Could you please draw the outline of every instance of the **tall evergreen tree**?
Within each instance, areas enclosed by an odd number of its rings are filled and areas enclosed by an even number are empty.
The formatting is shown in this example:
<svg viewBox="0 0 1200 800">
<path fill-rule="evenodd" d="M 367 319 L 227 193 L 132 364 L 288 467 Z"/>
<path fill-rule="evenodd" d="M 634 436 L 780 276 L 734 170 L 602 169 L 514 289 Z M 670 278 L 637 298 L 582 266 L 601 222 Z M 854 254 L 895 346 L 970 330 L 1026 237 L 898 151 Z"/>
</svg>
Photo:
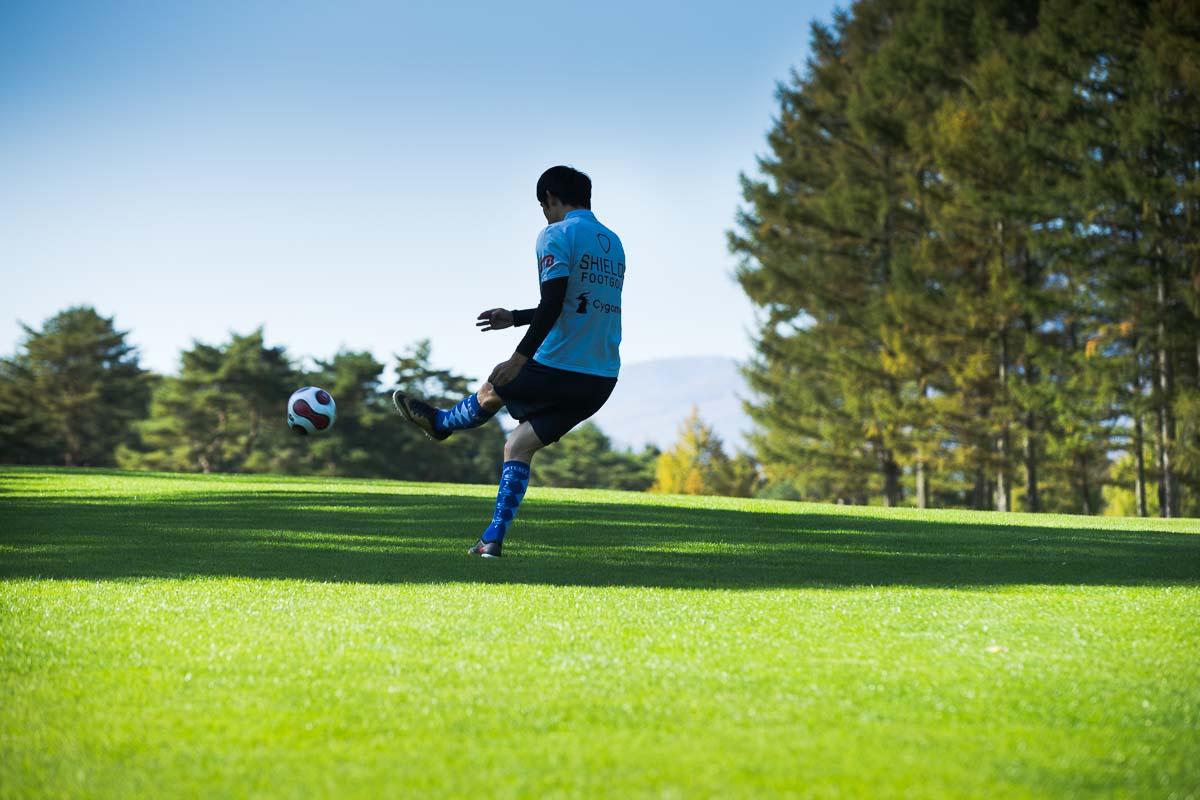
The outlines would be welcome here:
<svg viewBox="0 0 1200 800">
<path fill-rule="evenodd" d="M 1084 253 L 1098 266 L 1097 295 L 1104 322 L 1128 326 L 1122 349 L 1109 355 L 1126 360 L 1127 388 L 1121 393 L 1132 401 L 1135 456 L 1141 453 L 1141 396 L 1148 396 L 1162 514 L 1170 516 L 1180 513 L 1182 487 L 1197 480 L 1179 460 L 1187 446 L 1178 439 L 1179 413 L 1200 376 L 1196 295 L 1197 204 L 1200 193 L 1195 177 L 1200 157 L 1200 72 L 1196 54 L 1200 49 L 1200 12 L 1193 3 L 1170 1 L 1121 3 L 1105 0 L 1080 3 L 1052 0 L 1043 15 L 1041 54 L 1064 75 L 1059 91 L 1069 92 L 1077 112 L 1063 136 L 1080 168 L 1076 191 L 1086 210 L 1085 221 L 1072 232 Z"/>
<path fill-rule="evenodd" d="M 750 297 L 766 311 L 759 333 L 759 356 L 748 368 L 747 379 L 762 401 L 747 409 L 766 434 L 753 439 L 764 462 L 782 462 L 777 474 L 793 470 L 823 473 L 837 492 L 863 500 L 868 491 L 867 475 L 881 476 L 874 484 L 893 501 L 898 500 L 897 462 L 872 407 L 898 390 L 880 364 L 881 289 L 890 278 L 890 236 L 894 225 L 893 172 L 886 152 L 892 132 L 853 103 L 861 77 L 856 71 L 884 33 L 888 20 L 881 3 L 868 6 L 882 12 L 866 20 L 861 3 L 853 16 L 837 13 L 833 28 L 814 25 L 808 73 L 779 88 L 782 114 L 767 139 L 773 155 L 758 162 L 766 180 L 742 179 L 747 208 L 739 215 L 740 232 L 731 234 L 730 247 L 744 258 L 737 277 Z"/>
<path fill-rule="evenodd" d="M 140 367 L 137 349 L 126 341 L 127 332 L 115 329 L 112 318 L 99 315 L 91 306 L 80 306 L 63 311 L 46 321 L 40 331 L 24 326 L 25 338 L 17 355 L 0 363 L 0 389 L 9 410 L 0 422 L 0 460 L 21 463 L 58 463 L 67 466 L 100 466 L 114 464 L 116 448 L 129 439 L 132 424 L 145 415 L 153 378 Z"/>
<path fill-rule="evenodd" d="M 745 208 L 730 247 L 744 257 L 738 276 L 746 292 L 766 311 L 759 333 L 759 358 L 749 367 L 748 380 L 762 400 L 749 411 L 764 429 L 755 444 L 773 477 L 789 472 L 819 473 L 838 497 L 863 502 L 867 494 L 881 493 L 889 505 L 901 501 L 900 470 L 907 461 L 921 477 L 920 496 L 927 495 L 927 470 L 939 457 L 946 435 L 933 418 L 939 351 L 920 331 L 920 319 L 928 317 L 927 331 L 936 329 L 943 310 L 924 299 L 939 283 L 916 263 L 931 231 L 927 205 L 939 175 L 921 138 L 941 100 L 960 86 L 963 74 L 976 57 L 977 15 L 962 3 L 867 0 L 836 16 L 833 28 L 815 26 L 807 73 L 780 90 L 781 117 L 767 138 L 773 156 L 759 160 L 766 181 L 744 181 Z M 1025 5 L 995 3 L 998 23 L 1028 24 Z M 879 477 L 864 484 L 865 474 Z"/>
<path fill-rule="evenodd" d="M 391 424 L 384 424 L 380 432 L 386 434 L 377 445 L 386 449 L 387 476 L 400 479 L 470 483 L 491 483 L 496 480 L 503 462 L 504 433 L 498 420 L 490 421 L 479 428 L 457 434 L 440 443 L 429 442 L 414 426 L 405 423 L 394 413 Z M 406 394 L 419 397 L 439 408 L 451 407 L 474 389 L 472 379 L 449 370 L 436 368 L 431 363 L 431 346 L 429 340 L 420 340 L 402 353 L 395 355 L 396 386 Z M 389 387 L 387 403 L 391 404 Z"/>
<path fill-rule="evenodd" d="M 945 99 L 930 129 L 931 151 L 940 169 L 941 201 L 936 208 L 935 238 L 926 251 L 941 289 L 957 295 L 942 330 L 962 348 L 957 363 L 970 365 L 949 388 L 951 395 L 982 403 L 963 417 L 987 434 L 980 439 L 964 432 L 959 440 L 972 441 L 976 464 L 990 473 L 994 507 L 1011 511 L 1019 490 L 1029 511 L 1041 510 L 1040 464 L 1044 458 L 1045 439 L 1054 427 L 1055 399 L 1063 388 L 1055 383 L 1054 368 L 1079 321 L 1081 294 L 1090 291 L 1088 272 L 1080 273 L 1060 251 L 1061 232 L 1075 212 L 1064 190 L 1064 165 L 1055 145 L 1060 132 L 1052 99 L 1047 97 L 1033 58 L 1028 54 L 1029 14 L 1016 24 L 996 25 L 986 40 L 990 46 L 964 78 L 964 88 Z M 1082 355 L 1082 340 L 1076 336 L 1071 352 Z"/>
<path fill-rule="evenodd" d="M 233 334 L 227 344 L 215 346 L 197 342 L 182 354 L 180 376 L 162 378 L 154 394 L 149 418 L 138 425 L 139 443 L 121 452 L 121 466 L 181 471 L 214 472 L 265 471 L 277 468 L 279 459 L 286 459 L 293 435 L 283 422 L 287 397 L 301 385 L 300 376 L 283 347 L 266 348 L 261 328 L 247 335 Z"/>
<path fill-rule="evenodd" d="M 303 382 L 324 388 L 335 398 L 338 414 L 334 427 L 323 435 L 295 440 L 291 449 L 292 463 L 287 464 L 286 470 L 358 477 L 389 475 L 393 471 L 389 461 L 389 428 L 393 427 L 395 412 L 388 396 L 382 389 L 381 382 L 384 366 L 368 352 L 339 351 L 330 361 L 318 361 L 316 371 L 304 377 Z"/>
<path fill-rule="evenodd" d="M 860 0 L 829 27 L 816 26 L 807 72 L 780 89 L 781 116 L 768 137 L 770 156 L 760 161 L 762 180 L 744 182 L 746 206 L 730 246 L 744 258 L 737 277 L 763 312 L 756 356 L 747 373 L 758 400 L 749 408 L 760 429 L 754 441 L 769 476 L 827 499 L 896 498 L 896 467 L 912 472 L 918 501 L 966 502 L 981 507 L 1098 511 L 1113 449 L 1126 446 L 1134 457 L 1137 507 L 1147 509 L 1146 486 L 1159 486 L 1163 514 L 1179 513 L 1185 488 L 1199 485 L 1200 433 L 1191 422 L 1200 403 L 1200 247 L 1196 242 L 1200 117 L 1200 10 L 1182 0 L 999 2 L 962 3 L 951 0 Z"/>
</svg>

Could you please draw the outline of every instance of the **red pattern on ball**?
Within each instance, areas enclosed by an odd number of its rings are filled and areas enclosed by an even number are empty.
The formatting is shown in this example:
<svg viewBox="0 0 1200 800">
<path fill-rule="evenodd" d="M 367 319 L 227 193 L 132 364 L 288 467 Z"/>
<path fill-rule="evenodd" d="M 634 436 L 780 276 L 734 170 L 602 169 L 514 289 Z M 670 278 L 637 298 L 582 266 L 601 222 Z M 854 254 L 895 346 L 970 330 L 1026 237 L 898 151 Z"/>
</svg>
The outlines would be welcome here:
<svg viewBox="0 0 1200 800">
<path fill-rule="evenodd" d="M 293 405 L 293 411 L 299 415 L 310 421 L 317 430 L 323 430 L 329 426 L 330 422 L 330 417 L 315 411 L 304 399 L 297 399 Z"/>
<path fill-rule="evenodd" d="M 331 396 L 323 390 L 318 390 L 316 394 L 316 400 L 320 403 L 324 405 L 329 405 L 332 400 Z"/>
</svg>

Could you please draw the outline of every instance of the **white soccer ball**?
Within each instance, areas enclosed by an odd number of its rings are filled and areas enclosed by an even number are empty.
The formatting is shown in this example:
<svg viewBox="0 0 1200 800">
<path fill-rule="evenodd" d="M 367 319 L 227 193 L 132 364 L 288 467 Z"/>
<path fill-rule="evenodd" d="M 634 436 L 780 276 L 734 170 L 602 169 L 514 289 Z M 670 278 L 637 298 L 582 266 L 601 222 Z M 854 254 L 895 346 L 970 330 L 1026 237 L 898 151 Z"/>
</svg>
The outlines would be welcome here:
<svg viewBox="0 0 1200 800">
<path fill-rule="evenodd" d="M 336 419 L 336 403 L 329 393 L 318 387 L 307 386 L 297 390 L 290 397 L 287 404 L 287 420 L 289 427 L 299 435 L 305 435 L 323 433 L 331 429 Z"/>
</svg>

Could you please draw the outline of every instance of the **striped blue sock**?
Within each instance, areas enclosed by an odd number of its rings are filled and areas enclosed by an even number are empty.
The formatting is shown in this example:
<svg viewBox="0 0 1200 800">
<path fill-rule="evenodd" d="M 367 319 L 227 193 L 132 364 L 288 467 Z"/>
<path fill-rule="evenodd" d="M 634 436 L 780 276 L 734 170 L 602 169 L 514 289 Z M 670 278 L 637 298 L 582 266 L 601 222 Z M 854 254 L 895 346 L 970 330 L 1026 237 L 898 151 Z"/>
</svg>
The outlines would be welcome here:
<svg viewBox="0 0 1200 800">
<path fill-rule="evenodd" d="M 529 464 L 514 460 L 504 462 L 494 514 L 491 522 L 481 537 L 485 542 L 502 541 L 527 490 L 530 474 Z"/>
<path fill-rule="evenodd" d="M 480 426 L 493 417 L 495 412 L 488 411 L 481 406 L 475 394 L 470 394 L 448 411 L 438 410 L 434 423 L 434 431 L 441 432 L 467 429 Z"/>
</svg>

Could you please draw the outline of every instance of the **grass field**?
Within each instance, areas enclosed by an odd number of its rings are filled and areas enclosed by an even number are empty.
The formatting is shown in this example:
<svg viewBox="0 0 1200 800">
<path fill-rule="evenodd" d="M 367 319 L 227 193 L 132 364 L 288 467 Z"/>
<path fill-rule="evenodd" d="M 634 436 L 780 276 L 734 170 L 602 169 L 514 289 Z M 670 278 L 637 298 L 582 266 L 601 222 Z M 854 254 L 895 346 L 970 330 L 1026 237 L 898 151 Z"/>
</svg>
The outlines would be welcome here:
<svg viewBox="0 0 1200 800">
<path fill-rule="evenodd" d="M 501 561 L 469 559 L 464 553 L 490 514 L 495 488 L 259 477 L 213 477 L 0 468 L 0 797 L 635 797 L 1200 797 L 1200 522 L 848 508 L 779 502 L 531 489 Z"/>
</svg>

